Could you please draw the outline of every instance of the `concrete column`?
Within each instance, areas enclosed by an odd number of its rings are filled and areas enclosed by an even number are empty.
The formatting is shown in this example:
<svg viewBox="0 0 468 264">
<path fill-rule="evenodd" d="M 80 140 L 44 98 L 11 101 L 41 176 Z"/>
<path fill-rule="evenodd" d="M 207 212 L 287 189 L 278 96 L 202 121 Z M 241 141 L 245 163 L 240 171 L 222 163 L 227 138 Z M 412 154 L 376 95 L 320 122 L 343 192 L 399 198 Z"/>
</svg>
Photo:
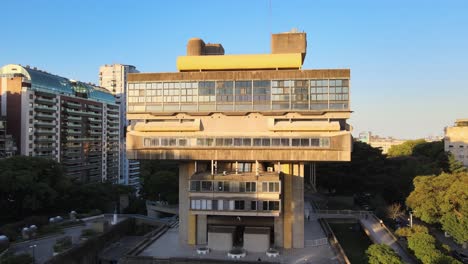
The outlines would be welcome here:
<svg viewBox="0 0 468 264">
<path fill-rule="evenodd" d="M 207 243 L 207 215 L 197 215 L 197 226 L 196 228 L 197 232 L 196 238 L 197 236 L 196 242 L 197 240 L 197 245 L 206 245 Z"/>
<path fill-rule="evenodd" d="M 287 249 L 292 248 L 292 236 L 293 212 L 292 208 L 293 204 L 292 175 L 292 168 L 291 164 L 281 164 L 281 171 L 283 174 L 283 182 L 284 186 L 283 193 L 283 204 L 284 202 L 283 209 L 283 247 Z"/>
<path fill-rule="evenodd" d="M 304 248 L 304 163 L 298 164 L 293 164 L 292 190 L 293 204 L 292 209 L 293 213 L 292 232 L 292 244 L 293 248 Z"/>
<path fill-rule="evenodd" d="M 192 243 L 193 245 L 195 242 L 195 232 L 196 228 L 195 224 L 188 224 L 195 221 L 195 215 L 190 215 L 189 211 L 190 207 L 189 192 L 189 180 L 193 172 L 195 166 L 193 162 L 181 162 L 179 165 L 179 244 L 185 245 L 189 243 L 189 235 L 193 233 L 190 237 L 193 238 Z"/>
<path fill-rule="evenodd" d="M 283 242 L 284 238 L 283 233 L 283 226 L 284 224 L 282 215 L 278 216 L 280 217 L 275 217 L 274 220 L 274 242 L 276 247 L 283 247 Z"/>
</svg>

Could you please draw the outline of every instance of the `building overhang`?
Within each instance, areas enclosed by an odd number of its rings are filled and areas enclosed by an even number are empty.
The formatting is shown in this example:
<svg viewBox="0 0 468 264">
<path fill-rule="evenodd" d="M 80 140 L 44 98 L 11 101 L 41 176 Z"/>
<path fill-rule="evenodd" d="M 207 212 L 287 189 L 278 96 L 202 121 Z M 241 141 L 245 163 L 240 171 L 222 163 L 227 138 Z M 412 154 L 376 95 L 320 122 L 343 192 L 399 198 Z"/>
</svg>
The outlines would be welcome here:
<svg viewBox="0 0 468 264">
<path fill-rule="evenodd" d="M 177 59 L 177 67 L 179 71 L 209 71 L 232 70 L 238 70 L 275 69 L 300 69 L 302 66 L 302 53 L 285 53 L 283 54 L 266 54 L 244 55 L 223 55 L 201 56 L 179 56 Z"/>
</svg>

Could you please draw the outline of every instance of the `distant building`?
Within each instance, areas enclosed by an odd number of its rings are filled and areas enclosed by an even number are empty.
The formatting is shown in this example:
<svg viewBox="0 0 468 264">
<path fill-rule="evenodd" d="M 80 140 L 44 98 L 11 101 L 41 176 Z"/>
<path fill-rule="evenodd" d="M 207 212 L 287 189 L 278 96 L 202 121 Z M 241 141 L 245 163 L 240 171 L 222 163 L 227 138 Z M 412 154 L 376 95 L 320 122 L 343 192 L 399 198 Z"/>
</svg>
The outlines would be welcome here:
<svg viewBox="0 0 468 264">
<path fill-rule="evenodd" d="M 133 186 L 138 190 L 140 185 L 139 175 L 140 177 L 140 163 L 136 160 L 128 160 L 126 156 L 126 128 L 127 130 L 126 105 L 127 75 L 130 73 L 138 73 L 135 66 L 119 64 L 106 65 L 100 67 L 99 72 L 99 85 L 105 88 L 115 96 L 117 104 L 120 104 L 120 117 L 121 123 L 120 136 L 120 146 L 121 152 L 120 156 L 121 172 L 121 177 L 119 181 L 122 184 Z"/>
<path fill-rule="evenodd" d="M 108 181 L 114 183 L 118 182 L 120 170 L 119 163 L 119 141 L 120 135 L 119 106 L 115 102 L 115 98 L 104 89 L 90 84 L 72 80 L 32 68 L 11 64 L 0 68 L 0 116 L 7 121 L 7 133 L 13 137 L 20 155 L 50 158 L 60 162 L 64 167 L 68 176 L 84 182 L 95 182 Z"/>
<path fill-rule="evenodd" d="M 459 119 L 455 121 L 455 125 L 451 127 L 447 127 L 445 130 L 444 147 L 445 151 L 448 151 L 452 153 L 456 159 L 463 163 L 463 165 L 468 167 L 468 119 Z"/>
<path fill-rule="evenodd" d="M 265 252 L 270 246 L 288 248 L 303 248 L 305 240 L 304 233 L 304 179 L 306 167 L 313 167 L 315 162 L 350 161 L 352 143 L 350 129 L 347 120 L 351 114 L 349 97 L 350 81 L 350 69 L 303 70 L 302 66 L 306 53 L 306 33 L 288 33 L 272 34 L 272 54 L 224 55 L 224 50 L 220 44 L 207 44 L 199 38 L 190 39 L 187 48 L 187 56 L 178 56 L 177 65 L 179 72 L 163 73 L 134 73 L 128 75 L 128 110 L 127 117 L 130 122 L 127 135 L 127 156 L 134 159 L 175 160 L 179 162 L 179 240 L 181 244 L 206 245 L 211 249 L 230 250 L 233 246 L 243 247 L 248 251 Z"/>
<path fill-rule="evenodd" d="M 368 144 L 375 148 L 379 148 L 382 149 L 382 154 L 387 154 L 389 149 L 393 146 L 395 145 L 399 145 L 405 142 L 407 140 L 395 139 L 391 137 L 381 137 L 374 135 L 373 136 L 371 132 L 361 132 L 359 135 L 358 140 L 360 141 Z"/>
</svg>

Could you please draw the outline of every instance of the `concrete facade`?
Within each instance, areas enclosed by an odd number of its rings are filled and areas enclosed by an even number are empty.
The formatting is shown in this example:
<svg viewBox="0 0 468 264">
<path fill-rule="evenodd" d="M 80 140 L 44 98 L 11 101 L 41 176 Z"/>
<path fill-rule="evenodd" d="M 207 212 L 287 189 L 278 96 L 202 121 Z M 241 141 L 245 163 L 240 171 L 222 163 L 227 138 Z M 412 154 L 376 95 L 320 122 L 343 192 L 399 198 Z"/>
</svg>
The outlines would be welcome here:
<svg viewBox="0 0 468 264">
<path fill-rule="evenodd" d="M 456 159 L 461 162 L 464 166 L 468 167 L 468 119 L 459 119 L 455 121 L 455 125 L 451 127 L 447 127 L 445 130 L 444 147 L 445 151 L 451 152 Z"/>
<path fill-rule="evenodd" d="M 137 73 L 128 75 L 128 109 L 127 156 L 131 159 L 142 159 L 177 160 L 179 164 L 179 242 L 185 245 L 205 245 L 217 247 L 213 239 L 227 240 L 224 236 L 212 231 L 214 226 L 232 228 L 232 246 L 243 247 L 248 251 L 264 249 L 268 247 L 304 248 L 304 167 L 310 163 L 322 161 L 350 161 L 352 141 L 349 126 L 346 121 L 350 116 L 350 69 L 306 70 L 301 69 L 307 45 L 305 33 L 293 32 L 272 36 L 272 54 L 248 55 L 222 55 L 219 45 L 208 55 L 201 39 L 190 39 L 186 55 L 178 60 L 179 73 Z M 271 231 L 266 235 L 254 234 L 249 238 L 250 228 L 263 228 Z M 263 242 L 257 245 L 256 240 Z"/>
</svg>

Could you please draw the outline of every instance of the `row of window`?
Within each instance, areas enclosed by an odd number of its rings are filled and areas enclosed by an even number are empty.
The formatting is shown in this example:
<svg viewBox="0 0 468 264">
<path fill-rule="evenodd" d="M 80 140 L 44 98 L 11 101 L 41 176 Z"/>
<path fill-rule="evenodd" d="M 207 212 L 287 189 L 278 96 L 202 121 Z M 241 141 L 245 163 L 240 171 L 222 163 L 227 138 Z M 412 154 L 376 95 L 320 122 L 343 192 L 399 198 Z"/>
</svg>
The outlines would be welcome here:
<svg viewBox="0 0 468 264">
<path fill-rule="evenodd" d="M 228 181 L 207 181 L 192 180 L 190 183 L 190 191 L 193 192 L 264 192 L 279 193 L 281 188 L 280 182 L 273 181 L 267 182 L 268 181 L 258 182 L 250 182 Z"/>
<path fill-rule="evenodd" d="M 248 200 L 217 200 L 195 199 L 191 199 L 191 203 L 190 208 L 193 210 L 207 210 L 230 211 L 235 211 L 233 210 L 242 211 L 280 211 L 280 201 L 276 200 L 272 201 Z"/>
<path fill-rule="evenodd" d="M 239 106 L 207 108 L 199 107 L 195 109 L 181 109 L 181 107 L 167 107 L 141 110 L 138 106 L 129 107 L 129 111 L 166 111 L 189 110 L 194 111 L 217 110 L 243 111 L 251 110 L 309 109 L 347 109 L 349 97 L 349 80 L 292 80 L 276 81 L 262 80 L 258 81 L 211 81 L 189 82 L 128 83 L 128 104 L 192 104 L 204 104 L 219 105 L 226 104 Z M 318 106 L 314 104 L 322 102 L 327 104 Z M 263 105 L 259 109 L 254 105 Z"/>
<path fill-rule="evenodd" d="M 164 137 L 166 138 L 144 138 L 143 143 L 144 147 L 156 147 L 160 146 L 167 147 L 165 146 L 178 147 L 232 147 L 230 146 L 239 147 L 315 147 L 328 148 L 330 145 L 330 138 L 170 138 Z"/>
</svg>

